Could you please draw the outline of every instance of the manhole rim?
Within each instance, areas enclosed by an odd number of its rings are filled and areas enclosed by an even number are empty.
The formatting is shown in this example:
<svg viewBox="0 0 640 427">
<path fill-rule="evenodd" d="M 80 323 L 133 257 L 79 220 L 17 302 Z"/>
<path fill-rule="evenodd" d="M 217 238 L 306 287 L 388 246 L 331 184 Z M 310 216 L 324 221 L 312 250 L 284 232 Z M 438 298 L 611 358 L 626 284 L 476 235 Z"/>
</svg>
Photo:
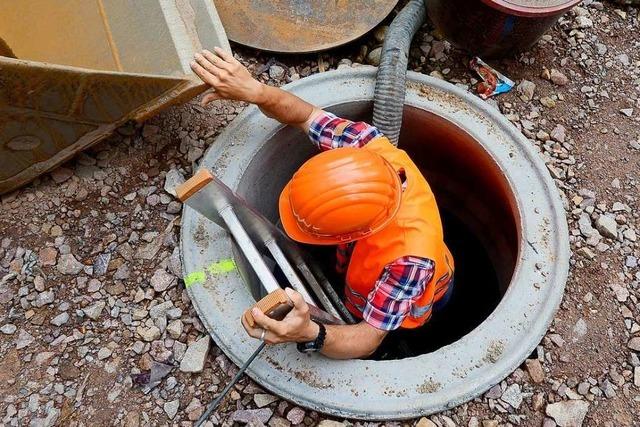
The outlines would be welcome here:
<svg viewBox="0 0 640 427">
<path fill-rule="evenodd" d="M 491 120 L 488 126 L 496 128 L 505 137 L 518 142 L 512 145 L 529 164 L 547 190 L 544 194 L 557 229 L 549 233 L 557 256 L 552 267 L 554 286 L 544 292 L 547 304 L 537 308 L 535 327 L 528 327 L 518 334 L 519 339 L 509 343 L 518 349 L 477 370 L 483 374 L 472 373 L 463 384 L 426 394 L 417 395 L 412 390 L 390 389 L 390 396 L 383 393 L 373 396 L 363 392 L 361 398 L 351 401 L 357 408 L 342 400 L 327 399 L 327 394 L 336 392 L 322 388 L 323 382 L 309 388 L 308 379 L 305 386 L 291 374 L 285 383 L 270 363 L 283 362 L 279 369 L 299 373 L 291 368 L 301 367 L 311 370 L 315 367 L 314 358 L 299 355 L 293 348 L 271 348 L 267 354 L 270 360 L 257 361 L 249 373 L 258 383 L 287 399 L 306 407 L 338 416 L 373 420 L 409 418 L 440 411 L 476 397 L 512 372 L 532 351 L 544 335 L 561 301 L 568 269 L 568 234 L 564 212 L 556 189 L 542 161 L 525 139 L 507 120 L 490 106 L 453 85 L 411 71 L 408 75 L 409 85 L 406 103 L 421 108 L 429 94 L 429 88 L 456 98 L 469 106 L 471 110 Z M 288 89 L 319 105 L 327 105 L 324 98 L 332 98 L 328 105 L 340 105 L 340 99 L 350 96 L 345 102 L 368 101 L 372 99 L 375 69 L 371 67 L 360 67 L 355 69 L 321 73 L 290 85 Z M 225 163 L 229 166 L 216 170 L 233 187 L 237 184 L 244 164 L 230 162 L 229 158 L 239 148 L 232 143 L 246 137 L 245 143 L 261 133 L 263 142 L 283 127 L 262 115 L 255 107 L 249 107 L 221 135 L 202 161 L 207 167 L 216 165 L 215 159 L 222 154 L 220 165 Z M 226 313 L 225 317 L 233 319 L 233 328 L 214 327 L 207 319 L 207 286 L 214 286 L 211 281 L 204 286 L 191 286 L 188 292 L 199 315 L 220 346 L 235 363 L 242 362 L 256 346 L 256 342 L 247 338 L 243 333 L 235 335 L 238 325 L 233 316 L 242 312 L 239 306 L 234 314 Z M 478 338 L 483 330 L 496 321 L 497 313 L 513 298 L 514 286 L 513 282 L 497 309 L 479 326 L 459 341 L 430 354 L 412 358 L 411 362 L 430 364 L 438 353 L 451 352 L 472 337 Z M 192 229 L 199 220 L 194 212 L 185 207 L 181 242 L 183 255 L 190 239 L 188 229 Z M 323 366 L 340 371 L 338 363 L 351 367 L 359 363 L 376 363 L 387 368 L 396 361 L 374 362 L 353 361 L 339 362 L 322 359 Z M 232 247 L 221 232 L 213 232 L 218 252 L 230 256 Z M 239 275 L 232 273 L 227 277 L 215 281 L 225 285 L 238 281 Z M 524 265 L 519 261 L 512 281 L 517 285 Z M 243 285 L 233 298 L 251 298 Z M 186 275 L 195 269 L 194 262 L 183 262 Z M 531 253 L 528 243 L 523 240 L 519 243 L 521 252 Z M 253 122 L 251 130 L 241 129 L 246 121 Z M 252 157 L 257 148 L 249 143 L 246 147 L 255 151 L 244 157 Z M 426 93 L 419 94 L 420 87 L 427 88 Z M 319 90 L 324 84 L 328 90 Z M 229 173 L 229 168 L 234 169 L 236 173 Z"/>
</svg>

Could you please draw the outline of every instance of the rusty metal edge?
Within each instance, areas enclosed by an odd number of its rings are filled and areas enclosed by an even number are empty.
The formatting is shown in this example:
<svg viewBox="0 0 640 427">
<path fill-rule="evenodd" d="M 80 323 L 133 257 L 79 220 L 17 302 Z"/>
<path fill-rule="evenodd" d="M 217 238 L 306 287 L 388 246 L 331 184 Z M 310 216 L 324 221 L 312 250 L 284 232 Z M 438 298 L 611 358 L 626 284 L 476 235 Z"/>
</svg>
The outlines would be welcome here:
<svg viewBox="0 0 640 427">
<path fill-rule="evenodd" d="M 207 89 L 207 86 L 194 76 L 185 75 L 177 77 L 173 77 L 160 75 L 105 71 L 11 58 L 0 56 L 0 72 L 4 66 L 23 67 L 32 69 L 39 68 L 48 71 L 52 70 L 72 72 L 82 75 L 127 77 L 133 80 L 140 78 L 150 78 L 175 82 L 174 86 L 149 102 L 132 111 L 119 120 L 106 124 L 100 125 L 96 130 L 87 133 L 80 137 L 75 144 L 60 151 L 56 155 L 45 161 L 33 165 L 5 180 L 0 187 L 0 194 L 5 194 L 25 185 L 38 176 L 50 171 L 71 158 L 80 151 L 87 148 L 113 133 L 115 129 L 131 120 L 141 122 L 171 106 L 184 102 L 198 95 Z"/>
</svg>

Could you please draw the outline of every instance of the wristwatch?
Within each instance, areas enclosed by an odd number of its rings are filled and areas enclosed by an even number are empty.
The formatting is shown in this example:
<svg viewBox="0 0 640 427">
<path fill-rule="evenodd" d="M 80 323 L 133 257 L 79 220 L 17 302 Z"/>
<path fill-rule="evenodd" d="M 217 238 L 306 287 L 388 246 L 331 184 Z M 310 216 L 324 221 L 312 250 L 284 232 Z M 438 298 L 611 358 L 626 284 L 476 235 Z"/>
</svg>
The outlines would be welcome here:
<svg viewBox="0 0 640 427">
<path fill-rule="evenodd" d="M 297 347 L 298 351 L 302 353 L 306 353 L 317 352 L 321 350 L 324 344 L 325 339 L 326 335 L 326 329 L 324 325 L 320 323 L 314 321 L 319 327 L 319 331 L 318 335 L 314 341 L 305 342 L 297 343 Z"/>
</svg>

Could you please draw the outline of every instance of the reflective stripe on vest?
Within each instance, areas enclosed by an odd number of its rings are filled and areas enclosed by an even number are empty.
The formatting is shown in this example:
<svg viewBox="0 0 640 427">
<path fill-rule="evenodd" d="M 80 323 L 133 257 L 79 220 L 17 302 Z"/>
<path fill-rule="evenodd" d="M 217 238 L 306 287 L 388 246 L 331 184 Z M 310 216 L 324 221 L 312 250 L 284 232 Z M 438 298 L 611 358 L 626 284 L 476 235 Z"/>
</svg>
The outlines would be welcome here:
<svg viewBox="0 0 640 427">
<path fill-rule="evenodd" d="M 404 151 L 393 146 L 386 137 L 377 137 L 362 148 L 369 149 L 384 157 L 397 171 L 404 170 L 407 186 L 403 193 L 400 209 L 392 221 L 381 231 L 357 241 L 350 260 L 346 276 L 346 293 L 347 306 L 356 315 L 361 316 L 364 297 L 370 294 L 386 265 L 404 256 L 414 256 L 431 259 L 435 264 L 435 271 L 422 296 L 417 299 L 410 315 L 406 317 L 400 327 L 413 328 L 423 325 L 430 317 L 433 304 L 446 293 L 448 283 L 453 273 L 454 261 L 443 240 L 443 232 L 438 207 L 429 185 L 418 168 Z"/>
</svg>

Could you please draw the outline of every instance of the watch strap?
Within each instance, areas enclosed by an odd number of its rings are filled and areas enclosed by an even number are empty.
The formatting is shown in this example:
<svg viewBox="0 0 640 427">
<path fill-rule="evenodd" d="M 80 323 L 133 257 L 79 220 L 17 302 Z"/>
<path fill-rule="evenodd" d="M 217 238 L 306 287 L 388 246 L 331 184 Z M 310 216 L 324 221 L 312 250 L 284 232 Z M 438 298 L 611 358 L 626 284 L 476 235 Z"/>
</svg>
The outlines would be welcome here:
<svg viewBox="0 0 640 427">
<path fill-rule="evenodd" d="M 313 321 L 319 326 L 318 335 L 315 340 L 306 342 L 298 343 L 297 346 L 298 351 L 305 353 L 310 352 L 318 352 L 323 348 L 326 336 L 326 327 L 321 323 Z"/>
</svg>

